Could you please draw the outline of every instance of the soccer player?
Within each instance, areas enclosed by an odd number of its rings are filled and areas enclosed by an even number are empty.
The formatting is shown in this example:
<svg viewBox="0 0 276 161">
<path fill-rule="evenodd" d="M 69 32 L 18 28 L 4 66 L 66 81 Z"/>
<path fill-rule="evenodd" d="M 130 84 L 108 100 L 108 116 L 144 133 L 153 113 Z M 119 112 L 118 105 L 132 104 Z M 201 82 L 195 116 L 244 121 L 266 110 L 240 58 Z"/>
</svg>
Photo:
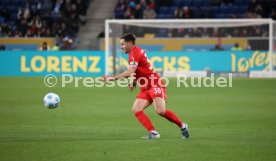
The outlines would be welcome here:
<svg viewBox="0 0 276 161">
<path fill-rule="evenodd" d="M 165 108 L 166 96 L 166 89 L 159 75 L 155 72 L 150 63 L 146 55 L 145 51 L 135 45 L 135 36 L 131 33 L 127 33 L 122 36 L 120 40 L 121 48 L 126 54 L 130 54 L 128 59 L 129 65 L 128 69 L 120 74 L 112 76 L 104 76 L 102 79 L 105 81 L 111 81 L 132 76 L 135 77 L 134 81 L 140 84 L 140 91 L 133 105 L 132 110 L 135 116 L 142 125 L 148 130 L 149 134 L 142 138 L 149 139 L 159 139 L 160 135 L 155 128 L 152 123 L 148 116 L 142 111 L 152 103 L 155 109 L 155 110 L 159 115 L 176 124 L 181 130 L 182 138 L 185 139 L 189 138 L 188 124 L 184 123 L 171 111 Z M 134 82 L 133 86 L 129 84 L 129 90 L 132 91 L 136 85 Z"/>
</svg>

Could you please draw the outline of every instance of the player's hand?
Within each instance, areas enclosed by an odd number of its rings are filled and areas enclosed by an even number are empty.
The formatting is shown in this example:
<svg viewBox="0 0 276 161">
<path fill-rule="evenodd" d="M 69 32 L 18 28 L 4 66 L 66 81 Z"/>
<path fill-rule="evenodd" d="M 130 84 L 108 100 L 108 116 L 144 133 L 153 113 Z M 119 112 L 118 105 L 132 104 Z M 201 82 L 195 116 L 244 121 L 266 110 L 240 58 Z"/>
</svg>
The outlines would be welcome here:
<svg viewBox="0 0 276 161">
<path fill-rule="evenodd" d="M 106 76 L 102 76 L 98 79 L 101 81 L 106 81 Z"/>
<path fill-rule="evenodd" d="M 106 79 L 107 83 L 109 81 L 115 81 L 117 79 L 115 77 L 111 76 L 107 76 Z"/>
<path fill-rule="evenodd" d="M 99 79 L 106 82 L 110 81 L 114 81 L 115 79 L 115 77 L 110 76 L 106 75 L 108 76 L 104 76 Z"/>
<path fill-rule="evenodd" d="M 136 88 L 136 84 L 137 83 L 133 82 L 129 84 L 128 87 L 131 92 Z"/>
</svg>

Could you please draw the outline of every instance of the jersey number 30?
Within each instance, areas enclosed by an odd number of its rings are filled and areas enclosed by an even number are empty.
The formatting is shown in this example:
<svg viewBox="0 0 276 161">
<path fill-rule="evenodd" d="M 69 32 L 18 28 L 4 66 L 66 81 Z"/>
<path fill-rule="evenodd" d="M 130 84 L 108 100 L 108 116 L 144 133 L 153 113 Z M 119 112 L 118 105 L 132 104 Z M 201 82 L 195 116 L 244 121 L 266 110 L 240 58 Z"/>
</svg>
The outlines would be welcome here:
<svg viewBox="0 0 276 161">
<path fill-rule="evenodd" d="M 160 94 L 162 92 L 160 88 L 154 88 L 154 93 L 156 94 Z"/>
</svg>

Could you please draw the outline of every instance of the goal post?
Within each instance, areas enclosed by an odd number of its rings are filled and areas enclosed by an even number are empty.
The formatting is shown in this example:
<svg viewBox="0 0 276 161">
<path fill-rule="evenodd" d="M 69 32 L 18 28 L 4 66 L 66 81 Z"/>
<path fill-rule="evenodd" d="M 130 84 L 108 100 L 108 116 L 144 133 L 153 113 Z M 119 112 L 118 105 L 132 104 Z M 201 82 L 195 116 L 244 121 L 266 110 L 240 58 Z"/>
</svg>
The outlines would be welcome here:
<svg viewBox="0 0 276 161">
<path fill-rule="evenodd" d="M 202 70 L 210 69 L 211 71 L 232 72 L 270 71 L 270 75 L 274 70 L 275 63 L 276 33 L 276 23 L 271 19 L 186 19 L 163 19 L 141 20 L 117 20 L 113 19 L 105 21 L 105 38 L 106 74 L 116 74 L 127 68 L 127 56 L 121 53 L 119 41 L 122 34 L 129 32 L 134 33 L 137 39 L 136 44 L 146 50 L 147 54 L 153 56 L 151 62 L 155 64 L 162 73 L 168 70 L 181 70 L 185 71 Z M 218 52 L 217 49 L 212 49 L 217 45 L 223 48 L 222 55 L 238 54 L 231 60 L 223 60 L 224 56 L 220 58 L 227 64 L 228 68 L 214 64 L 206 65 L 201 67 L 190 61 L 190 68 L 182 68 L 176 64 L 174 68 L 170 68 L 166 64 L 174 64 L 170 61 L 179 61 L 179 56 L 167 59 L 167 55 L 181 54 L 186 55 L 188 59 L 192 59 L 199 64 L 204 63 L 200 61 L 208 60 L 207 55 L 212 59 L 217 59 L 214 53 Z M 242 51 L 232 51 L 235 44 L 239 44 Z M 260 54 L 256 54 L 256 51 L 261 51 L 266 53 L 265 58 Z M 155 57 L 158 55 L 164 56 L 164 59 L 159 57 Z M 245 61 L 241 58 L 244 52 Z M 260 63 L 266 63 L 261 68 Z M 207 54 L 202 56 L 199 53 L 203 54 L 204 52 Z M 234 66 L 240 63 L 240 66 Z"/>
</svg>

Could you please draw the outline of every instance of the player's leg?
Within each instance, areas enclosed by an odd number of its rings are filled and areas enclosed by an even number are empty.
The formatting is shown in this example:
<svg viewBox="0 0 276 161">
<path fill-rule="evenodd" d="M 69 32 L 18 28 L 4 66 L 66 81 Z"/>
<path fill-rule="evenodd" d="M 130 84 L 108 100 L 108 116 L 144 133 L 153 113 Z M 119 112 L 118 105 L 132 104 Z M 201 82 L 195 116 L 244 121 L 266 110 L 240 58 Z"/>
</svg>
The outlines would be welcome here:
<svg viewBox="0 0 276 161">
<path fill-rule="evenodd" d="M 152 103 L 145 99 L 141 99 L 137 98 L 134 103 L 133 106 L 132 111 L 135 115 L 135 116 L 140 123 L 149 131 L 149 135 L 143 138 L 150 139 L 156 139 L 160 137 L 160 136 L 154 127 L 151 121 L 147 115 L 145 114 L 143 110 Z"/>
<path fill-rule="evenodd" d="M 156 112 L 161 116 L 165 117 L 165 118 L 179 126 L 181 129 L 183 125 L 183 124 L 181 120 L 171 111 L 170 110 L 166 110 L 165 105 L 165 100 L 163 98 L 159 97 L 155 97 L 153 100 L 153 104 Z"/>
<path fill-rule="evenodd" d="M 179 126 L 181 130 L 182 138 L 185 139 L 189 138 L 188 125 L 182 122 L 172 111 L 168 110 L 166 110 L 165 105 L 165 100 L 163 98 L 159 97 L 155 97 L 153 100 L 153 104 L 156 111 L 159 115 L 164 117 L 168 120 L 174 123 Z"/>
<path fill-rule="evenodd" d="M 182 122 L 176 115 L 175 113 L 170 110 L 166 110 L 166 100 L 165 102 L 166 96 L 166 89 L 164 88 L 158 88 L 154 89 L 154 87 L 150 92 L 150 94 L 153 100 L 153 104 L 156 112 L 161 116 L 165 117 L 168 120 L 174 123 L 181 128 L 182 136 L 182 138 L 189 138 L 188 127 L 188 125 Z"/>
</svg>

